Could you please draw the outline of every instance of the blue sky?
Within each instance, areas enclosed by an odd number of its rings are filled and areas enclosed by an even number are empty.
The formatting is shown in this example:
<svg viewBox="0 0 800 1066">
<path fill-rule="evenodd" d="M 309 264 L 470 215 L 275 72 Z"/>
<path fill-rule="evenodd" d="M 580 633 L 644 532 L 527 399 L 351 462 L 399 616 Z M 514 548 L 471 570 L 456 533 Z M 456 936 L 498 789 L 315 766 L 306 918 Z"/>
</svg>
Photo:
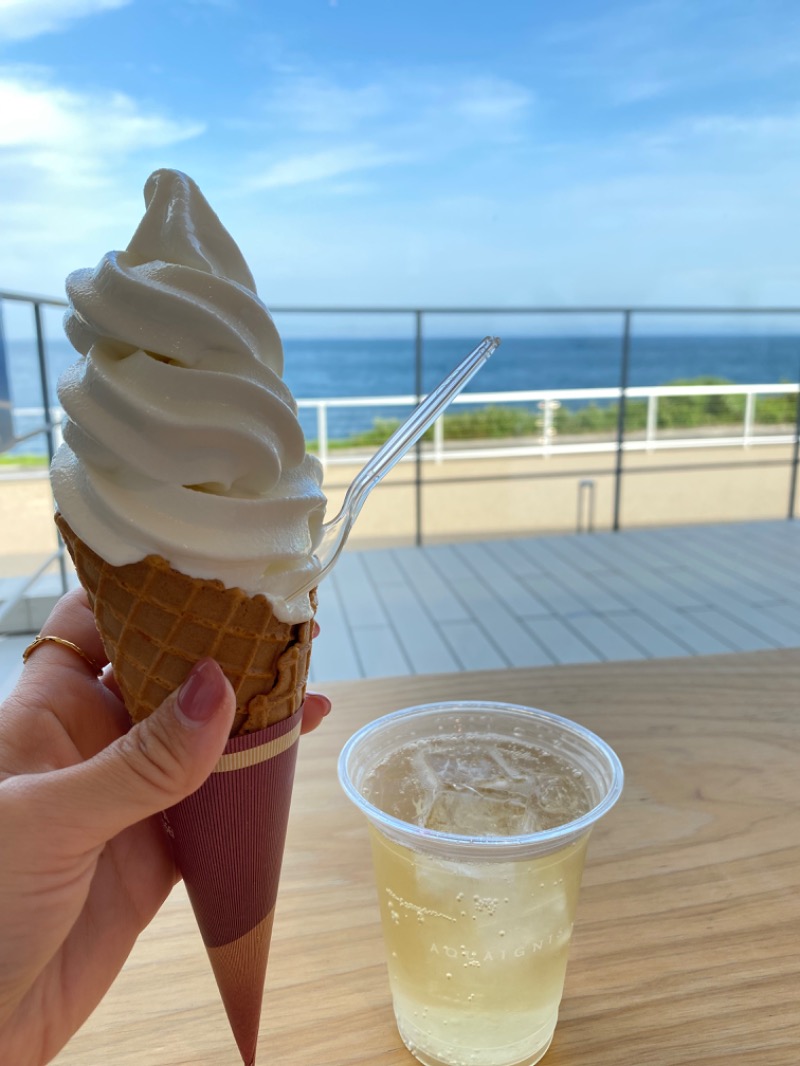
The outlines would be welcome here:
<svg viewBox="0 0 800 1066">
<path fill-rule="evenodd" d="M 95 263 L 106 249 L 125 247 L 141 214 L 143 181 L 156 166 L 178 166 L 197 180 L 247 256 L 267 304 L 754 304 L 800 304 L 800 7 L 795 0 L 675 0 L 539 3 L 534 0 L 93 0 L 0 0 L 0 288 L 59 295 L 68 270 Z"/>
</svg>

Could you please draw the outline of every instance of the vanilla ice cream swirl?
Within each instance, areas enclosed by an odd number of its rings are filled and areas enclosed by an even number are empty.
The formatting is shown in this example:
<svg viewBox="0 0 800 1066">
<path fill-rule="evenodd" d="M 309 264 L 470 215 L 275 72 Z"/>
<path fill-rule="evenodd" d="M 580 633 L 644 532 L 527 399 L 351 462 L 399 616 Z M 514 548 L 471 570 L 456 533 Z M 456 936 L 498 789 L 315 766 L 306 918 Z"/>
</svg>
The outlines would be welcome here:
<svg viewBox="0 0 800 1066">
<path fill-rule="evenodd" d="M 60 378 L 59 397 L 67 416 L 63 443 L 54 460 L 51 477 L 57 506 L 76 534 L 112 565 L 124 565 L 155 553 L 189 576 L 220 579 L 226 586 L 266 595 L 284 621 L 297 621 L 311 614 L 308 596 L 294 601 L 287 595 L 318 566 L 313 554 L 320 537 L 325 506 L 320 463 L 307 452 L 295 401 L 282 379 L 283 353 L 279 334 L 240 251 L 191 178 L 172 170 L 153 173 L 145 187 L 146 212 L 126 251 L 107 253 L 96 268 L 76 271 L 66 280 L 70 307 L 65 319 L 66 334 L 82 357 Z"/>
</svg>

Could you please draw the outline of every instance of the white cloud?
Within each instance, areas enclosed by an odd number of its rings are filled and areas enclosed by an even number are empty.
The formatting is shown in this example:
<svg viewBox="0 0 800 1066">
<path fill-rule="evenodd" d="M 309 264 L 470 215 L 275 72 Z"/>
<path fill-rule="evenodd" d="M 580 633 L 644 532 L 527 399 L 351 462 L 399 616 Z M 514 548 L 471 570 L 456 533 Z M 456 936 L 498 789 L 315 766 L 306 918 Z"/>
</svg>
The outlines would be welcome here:
<svg viewBox="0 0 800 1066">
<path fill-rule="evenodd" d="M 64 275 L 69 269 L 94 262 L 107 247 L 124 245 L 125 228 L 111 236 L 114 220 L 130 211 L 130 225 L 141 211 L 140 187 L 149 170 L 165 163 L 163 152 L 201 134 L 203 125 L 179 120 L 142 108 L 136 101 L 120 93 L 86 95 L 49 84 L 39 72 L 0 69 L 0 186 L 5 190 L 0 202 L 0 287 L 60 292 Z M 108 233 L 106 246 L 93 243 L 98 232 Z M 140 176 L 132 186 L 131 173 Z"/>
<path fill-rule="evenodd" d="M 133 100 L 121 93 L 110 93 L 105 97 L 84 95 L 49 85 L 40 78 L 23 75 L 5 74 L 0 69 L 0 149 L 23 149 L 31 152 L 31 157 L 56 151 L 65 152 L 72 165 L 100 161 L 111 152 L 126 152 L 142 147 L 162 146 L 197 135 L 203 128 L 197 124 L 176 122 L 160 115 L 143 113 Z"/>
<path fill-rule="evenodd" d="M 625 152 L 634 164 L 649 158 L 650 162 L 682 174 L 698 172 L 717 174 L 726 183 L 754 167 L 765 177 L 783 168 L 784 177 L 795 186 L 800 180 L 800 110 L 700 113 L 663 123 L 617 140 L 617 150 Z"/>
<path fill-rule="evenodd" d="M 459 79 L 440 72 L 435 78 L 430 72 L 402 70 L 387 74 L 382 80 L 346 85 L 329 78 L 292 71 L 283 71 L 262 106 L 262 117 L 247 124 L 250 137 L 267 136 L 274 146 L 266 163 L 263 156 L 253 156 L 244 188 L 250 190 L 326 183 L 326 191 L 345 192 L 347 187 L 336 179 L 401 163 L 433 167 L 456 151 L 463 152 L 517 136 L 532 109 L 533 94 L 521 85 L 499 78 Z"/>
<path fill-rule="evenodd" d="M 300 185 L 335 178 L 400 162 L 400 156 L 380 152 L 367 145 L 352 145 L 345 147 L 288 156 L 267 166 L 259 173 L 250 178 L 246 185 L 249 190 L 257 190 Z"/>
<path fill-rule="evenodd" d="M 800 113 L 793 109 L 749 112 L 732 109 L 663 121 L 645 132 L 599 130 L 583 141 L 565 141 L 547 158 L 526 166 L 530 156 L 520 152 L 521 165 L 500 148 L 490 181 L 459 180 L 460 153 L 433 143 L 434 119 L 420 115 L 419 155 L 405 161 L 402 184 L 388 171 L 380 196 L 341 197 L 332 211 L 329 201 L 309 187 L 294 201 L 271 196 L 246 198 L 223 216 L 244 243 L 265 300 L 272 303 L 431 304 L 634 303 L 795 304 L 800 283 L 796 249 L 800 242 L 800 216 L 794 203 L 800 179 Z M 446 127 L 460 93 L 443 92 L 437 104 L 451 103 L 442 125 Z M 443 173 L 452 183 L 425 181 L 408 193 L 417 168 L 427 180 Z M 323 189 L 326 197 L 341 181 L 330 178 Z"/>
<path fill-rule="evenodd" d="M 73 20 L 126 6 L 133 0 L 0 0 L 0 40 L 19 40 L 31 38 L 59 30 Z"/>
<path fill-rule="evenodd" d="M 752 97 L 688 95 L 685 87 L 701 68 L 697 55 L 685 63 L 666 30 L 669 12 L 688 14 L 691 1 L 634 6 L 633 24 L 614 46 L 583 28 L 548 44 L 550 58 L 523 80 L 487 66 L 481 76 L 468 76 L 462 67 L 325 67 L 275 47 L 257 55 L 265 74 L 261 96 L 243 74 L 241 106 L 208 138 L 201 124 L 115 92 L 69 91 L 39 70 L 0 69 L 0 287 L 59 293 L 67 270 L 93 263 L 107 248 L 124 247 L 142 213 L 141 187 L 149 170 L 161 165 L 185 167 L 196 178 L 243 249 L 268 303 L 446 303 L 778 301 L 799 285 L 800 218 L 792 199 L 800 178 L 800 109 L 776 103 L 789 95 Z M 576 123 L 575 85 L 590 87 L 596 110 Z M 658 101 L 621 116 L 619 104 Z M 655 37 L 645 15 L 661 14 Z M 528 83 L 539 77 L 543 102 Z M 651 51 L 635 61 L 643 42 Z"/>
<path fill-rule="evenodd" d="M 282 79 L 266 102 L 265 111 L 270 121 L 293 128 L 299 133 L 314 134 L 333 134 L 351 132 L 365 122 L 385 116 L 390 107 L 390 98 L 385 85 L 374 83 L 349 88 L 321 76 L 302 74 Z"/>
<path fill-rule="evenodd" d="M 625 53 L 646 51 L 650 53 L 654 47 L 664 43 L 665 38 L 677 27 L 696 20 L 697 12 L 692 0 L 644 0 L 644 2 L 601 7 L 596 14 L 581 13 L 579 17 L 560 19 L 546 33 L 546 41 L 552 45 L 566 44 L 572 49 L 586 44 L 592 51 L 602 49 L 616 58 Z"/>
<path fill-rule="evenodd" d="M 760 143 L 764 140 L 774 140 L 777 144 L 800 141 L 800 112 L 786 113 L 737 115 L 733 114 L 714 114 L 694 117 L 687 125 L 688 130 L 700 136 L 727 139 L 735 141 L 741 145 Z"/>
<path fill-rule="evenodd" d="M 515 83 L 493 78 L 482 78 L 464 82 L 456 87 L 452 105 L 453 112 L 470 122 L 479 124 L 516 123 L 523 120 L 527 114 L 534 99 L 529 90 Z"/>
<path fill-rule="evenodd" d="M 555 22 L 542 38 L 547 50 L 542 60 L 551 79 L 567 78 L 573 85 L 590 91 L 594 100 L 624 106 L 670 98 L 681 106 L 692 106 L 706 98 L 741 98 L 742 90 L 752 85 L 754 98 L 775 97 L 781 86 L 787 99 L 795 96 L 796 72 L 800 64 L 800 6 L 775 0 L 756 5 L 749 0 L 716 0 L 700 4 L 695 0 L 630 0 L 626 3 L 595 5 L 599 11 Z"/>
<path fill-rule="evenodd" d="M 609 89 L 609 96 L 612 103 L 622 105 L 636 104 L 657 99 L 676 89 L 675 82 L 665 78 L 660 78 L 644 75 L 640 77 L 622 78 L 611 82 Z"/>
<path fill-rule="evenodd" d="M 227 11 L 236 11 L 239 7 L 239 0 L 184 0 L 182 1 L 190 7 L 204 7 L 214 9 L 219 9 Z"/>
<path fill-rule="evenodd" d="M 531 108 L 533 97 L 529 89 L 511 81 L 494 77 L 466 78 L 449 77 L 446 72 L 434 76 L 430 73 L 404 70 L 387 75 L 383 80 L 354 85 L 346 85 L 318 75 L 290 72 L 281 79 L 265 102 L 264 113 L 271 127 L 293 130 L 297 134 L 318 135 L 352 133 L 368 127 L 389 130 L 401 123 L 428 121 L 435 115 L 444 115 L 462 126 L 509 124 L 523 121 Z"/>
</svg>

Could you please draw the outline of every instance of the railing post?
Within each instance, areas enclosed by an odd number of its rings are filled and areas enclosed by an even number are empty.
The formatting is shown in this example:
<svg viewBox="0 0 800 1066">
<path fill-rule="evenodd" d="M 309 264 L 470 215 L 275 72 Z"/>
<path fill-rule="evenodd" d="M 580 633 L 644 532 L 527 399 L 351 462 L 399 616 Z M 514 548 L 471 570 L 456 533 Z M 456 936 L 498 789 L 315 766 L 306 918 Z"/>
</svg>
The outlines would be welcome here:
<svg viewBox="0 0 800 1066">
<path fill-rule="evenodd" d="M 41 311 L 41 305 L 35 301 L 33 305 L 35 324 L 37 352 L 43 411 L 45 417 L 46 435 L 48 451 L 48 458 L 51 462 L 55 453 L 52 419 L 52 408 L 49 385 L 49 379 L 46 362 L 46 353 Z"/>
<path fill-rule="evenodd" d="M 796 496 L 798 473 L 798 467 L 800 463 L 800 372 L 798 378 L 798 387 L 795 416 L 795 421 L 793 451 L 791 466 L 789 500 L 787 519 L 793 520 L 795 516 Z"/>
<path fill-rule="evenodd" d="M 746 396 L 744 422 L 744 438 L 743 442 L 745 447 L 749 446 L 752 440 L 754 421 L 756 396 L 754 392 L 748 392 Z"/>
<path fill-rule="evenodd" d="M 0 446 L 5 447 L 13 442 L 14 432 L 10 389 L 9 385 L 4 334 L 3 311 L 3 303 L 0 299 Z"/>
<path fill-rule="evenodd" d="M 434 458 L 437 463 L 442 463 L 444 454 L 444 416 L 442 415 L 436 421 L 433 428 L 434 432 Z"/>
<path fill-rule="evenodd" d="M 546 398 L 537 405 L 542 412 L 542 453 L 544 457 L 550 456 L 552 448 L 552 442 L 555 435 L 554 420 L 554 413 L 561 406 L 560 401 L 550 398 Z"/>
<path fill-rule="evenodd" d="M 415 543 L 418 547 L 422 545 L 423 539 L 422 531 L 423 527 L 422 514 L 423 501 L 422 496 L 422 438 L 415 445 Z M 418 405 L 422 400 L 423 392 L 423 312 L 415 309 L 415 391 Z"/>
<path fill-rule="evenodd" d="M 617 431 L 616 460 L 614 492 L 613 531 L 618 532 L 620 527 L 621 492 L 623 472 L 623 453 L 625 433 L 626 401 L 629 373 L 631 324 L 631 310 L 624 311 L 620 372 L 620 393 L 618 410 Z"/>
<path fill-rule="evenodd" d="M 317 403 L 317 429 L 319 458 L 324 470 L 327 469 L 328 459 L 328 432 L 327 405 L 323 402 Z"/>
<path fill-rule="evenodd" d="M 652 393 L 648 395 L 647 412 L 646 443 L 648 452 L 653 451 L 653 444 L 656 438 L 657 433 L 658 411 L 658 395 Z"/>
<path fill-rule="evenodd" d="M 584 478 L 579 481 L 578 490 L 577 522 L 576 533 L 589 532 L 594 532 L 595 498 L 595 492 L 596 484 L 594 479 Z M 586 522 L 584 527 L 584 499 L 586 499 Z"/>
<path fill-rule="evenodd" d="M 52 406 L 50 393 L 44 333 L 40 303 L 36 300 L 33 305 L 36 335 L 36 341 L 41 393 L 45 419 L 48 459 L 51 464 L 55 453 L 55 437 L 52 416 Z M 66 565 L 63 547 L 60 535 L 57 531 L 57 538 L 58 544 L 61 549 L 58 559 L 63 594 L 68 591 L 68 581 Z"/>
</svg>

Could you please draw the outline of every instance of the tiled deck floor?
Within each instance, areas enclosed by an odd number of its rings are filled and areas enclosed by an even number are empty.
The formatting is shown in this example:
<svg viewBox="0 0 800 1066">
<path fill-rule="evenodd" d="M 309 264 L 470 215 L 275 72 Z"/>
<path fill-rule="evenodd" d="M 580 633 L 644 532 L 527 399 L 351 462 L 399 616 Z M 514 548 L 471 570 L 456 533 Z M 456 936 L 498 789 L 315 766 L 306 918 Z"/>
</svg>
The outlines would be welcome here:
<svg viewBox="0 0 800 1066">
<path fill-rule="evenodd" d="M 324 586 L 318 614 L 322 630 L 313 654 L 312 681 L 520 666 L 710 654 L 800 645 L 800 524 L 777 521 L 745 524 L 671 528 L 484 542 L 347 553 Z"/>
<path fill-rule="evenodd" d="M 696 655 L 800 646 L 800 524 L 777 521 L 518 539 L 346 553 L 323 587 L 318 617 L 323 631 L 315 643 L 311 683 L 331 680 L 506 667 Z M 30 637 L 0 637 L 0 697 L 6 693 L 20 671 L 19 654 Z"/>
</svg>

